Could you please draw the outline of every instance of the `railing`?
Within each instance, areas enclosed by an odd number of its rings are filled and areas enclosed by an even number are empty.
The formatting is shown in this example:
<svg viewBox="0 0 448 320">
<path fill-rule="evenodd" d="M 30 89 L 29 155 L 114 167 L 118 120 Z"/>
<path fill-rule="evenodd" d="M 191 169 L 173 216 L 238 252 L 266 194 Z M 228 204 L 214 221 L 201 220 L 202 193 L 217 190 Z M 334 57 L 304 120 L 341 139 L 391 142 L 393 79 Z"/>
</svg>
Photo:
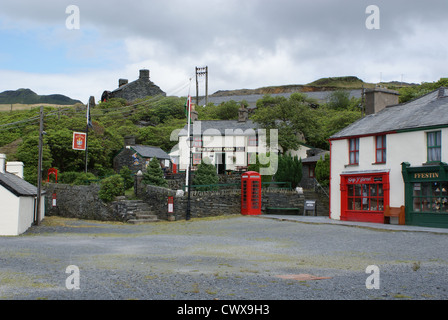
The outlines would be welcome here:
<svg viewBox="0 0 448 320">
<path fill-rule="evenodd" d="M 223 183 L 221 184 L 197 185 L 191 185 L 192 190 L 193 189 L 206 189 L 210 190 L 225 189 L 232 189 L 227 187 L 234 187 L 234 189 L 238 189 L 241 188 L 241 183 L 229 183 L 225 184 Z M 271 188 L 271 186 L 285 185 L 284 186 L 286 187 L 275 187 L 275 189 L 283 189 L 290 190 L 292 189 L 291 182 L 262 182 L 262 187 Z M 183 185 L 181 190 L 185 191 L 187 189 L 187 185 Z"/>
<path fill-rule="evenodd" d="M 314 190 L 317 192 L 319 192 L 319 190 L 323 192 L 328 198 L 330 198 L 329 194 L 327 192 L 320 184 L 316 179 L 312 179 L 314 180 Z"/>
</svg>

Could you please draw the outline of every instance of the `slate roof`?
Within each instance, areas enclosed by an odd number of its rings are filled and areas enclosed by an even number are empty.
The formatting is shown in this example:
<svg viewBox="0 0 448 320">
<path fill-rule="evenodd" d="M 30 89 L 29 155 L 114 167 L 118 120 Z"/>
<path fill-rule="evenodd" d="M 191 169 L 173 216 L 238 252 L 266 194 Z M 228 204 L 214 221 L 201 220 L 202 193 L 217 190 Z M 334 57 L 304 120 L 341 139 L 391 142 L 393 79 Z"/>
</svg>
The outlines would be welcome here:
<svg viewBox="0 0 448 320">
<path fill-rule="evenodd" d="M 370 135 L 391 132 L 404 131 L 408 130 L 440 126 L 448 126 L 448 89 L 443 87 L 419 98 L 405 103 L 389 106 L 375 114 L 368 115 L 352 124 L 330 137 L 330 140 L 366 135 Z"/>
<path fill-rule="evenodd" d="M 250 120 L 244 122 L 240 122 L 237 120 L 203 120 L 201 121 L 195 121 L 191 127 L 191 132 L 193 135 L 197 135 L 200 126 L 201 134 L 205 133 L 210 136 L 215 136 L 219 135 L 224 136 L 240 135 L 244 134 L 247 135 L 251 135 L 251 129 L 257 130 L 259 125 Z M 187 136 L 188 129 L 186 124 L 185 127 L 179 132 L 179 136 Z M 234 129 L 242 129 L 237 131 Z M 225 131 L 228 130 L 228 132 Z"/>
<path fill-rule="evenodd" d="M 33 185 L 13 174 L 9 173 L 0 173 L 0 185 L 8 190 L 18 197 L 23 196 L 37 196 L 37 188 Z"/>
<path fill-rule="evenodd" d="M 164 151 L 161 148 L 157 147 L 148 146 L 142 145 L 133 145 L 129 147 L 140 155 L 145 158 L 153 158 L 155 157 L 159 159 L 165 159 L 169 160 L 170 156 Z"/>
</svg>

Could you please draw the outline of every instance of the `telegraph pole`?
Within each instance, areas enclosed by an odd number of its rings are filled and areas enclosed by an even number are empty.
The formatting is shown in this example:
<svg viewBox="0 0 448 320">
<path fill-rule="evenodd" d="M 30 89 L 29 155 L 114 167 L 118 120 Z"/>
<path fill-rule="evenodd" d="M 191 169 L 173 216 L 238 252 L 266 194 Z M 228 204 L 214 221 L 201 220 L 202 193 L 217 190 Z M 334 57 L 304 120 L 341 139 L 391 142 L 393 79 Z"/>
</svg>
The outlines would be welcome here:
<svg viewBox="0 0 448 320">
<path fill-rule="evenodd" d="M 197 67 L 195 68 L 196 72 L 196 105 L 199 106 L 199 77 L 205 76 L 206 78 L 205 91 L 206 89 L 205 97 L 206 95 L 206 105 L 208 102 L 208 68 L 207 66 L 205 67 Z"/>
<path fill-rule="evenodd" d="M 42 178 L 42 168 L 43 146 L 43 119 L 44 115 L 43 110 L 43 106 L 41 106 L 40 109 L 40 119 L 39 140 L 38 165 L 37 182 L 37 192 L 36 207 L 37 205 L 36 212 L 36 220 L 35 224 L 38 225 L 40 224 L 41 210 L 41 200 Z"/>
</svg>

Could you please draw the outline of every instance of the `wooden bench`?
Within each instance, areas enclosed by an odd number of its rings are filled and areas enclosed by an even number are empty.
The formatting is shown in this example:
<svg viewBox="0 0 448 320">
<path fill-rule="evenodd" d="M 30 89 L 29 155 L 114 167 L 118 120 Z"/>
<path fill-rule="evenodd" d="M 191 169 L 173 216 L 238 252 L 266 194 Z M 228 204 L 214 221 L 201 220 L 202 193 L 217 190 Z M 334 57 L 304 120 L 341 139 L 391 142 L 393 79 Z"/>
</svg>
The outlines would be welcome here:
<svg viewBox="0 0 448 320">
<path fill-rule="evenodd" d="M 273 212 L 278 211 L 297 211 L 297 215 L 299 214 L 300 210 L 299 208 L 287 208 L 271 207 L 267 207 L 266 209 L 266 213 L 269 214 L 269 213 L 275 211 Z"/>
<path fill-rule="evenodd" d="M 404 225 L 405 223 L 405 208 L 404 206 L 398 207 L 391 207 L 387 206 L 385 207 L 384 216 L 384 224 L 390 224 L 390 217 L 398 217 L 398 221 L 399 225 Z"/>
</svg>

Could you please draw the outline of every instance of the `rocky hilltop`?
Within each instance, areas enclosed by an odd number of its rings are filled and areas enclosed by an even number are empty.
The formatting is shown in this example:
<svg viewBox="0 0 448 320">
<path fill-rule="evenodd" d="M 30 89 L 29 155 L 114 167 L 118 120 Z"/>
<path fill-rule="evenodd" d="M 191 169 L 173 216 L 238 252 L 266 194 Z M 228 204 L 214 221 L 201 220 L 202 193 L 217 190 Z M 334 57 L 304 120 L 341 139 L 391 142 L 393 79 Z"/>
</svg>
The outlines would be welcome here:
<svg viewBox="0 0 448 320">
<path fill-rule="evenodd" d="M 360 79 L 354 76 L 345 76 L 343 77 L 331 77 L 319 79 L 308 84 L 300 85 L 301 84 L 294 85 L 272 86 L 253 89 L 222 90 L 216 92 L 211 95 L 211 97 L 241 96 L 252 95 L 277 94 L 299 92 L 313 92 L 332 91 L 340 89 L 343 90 L 355 90 L 365 88 L 373 88 L 377 84 L 367 83 Z M 381 83 L 381 85 L 388 86 L 392 86 L 398 88 L 404 86 L 411 86 L 417 84 L 402 83 L 394 80 L 393 82 Z"/>
</svg>

